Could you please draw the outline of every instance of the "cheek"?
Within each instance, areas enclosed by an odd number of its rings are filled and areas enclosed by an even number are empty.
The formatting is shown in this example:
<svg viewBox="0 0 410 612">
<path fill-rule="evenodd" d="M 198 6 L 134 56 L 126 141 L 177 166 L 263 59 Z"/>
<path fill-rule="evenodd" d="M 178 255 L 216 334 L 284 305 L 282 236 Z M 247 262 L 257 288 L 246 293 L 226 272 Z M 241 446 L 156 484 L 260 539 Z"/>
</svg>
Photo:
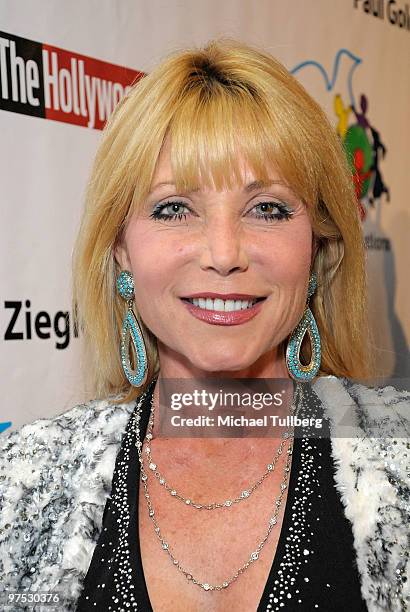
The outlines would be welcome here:
<svg viewBox="0 0 410 612">
<path fill-rule="evenodd" d="M 187 248 L 170 232 L 165 229 L 152 231 L 152 228 L 146 228 L 144 221 L 139 221 L 129 226 L 126 235 L 126 244 L 135 286 L 136 304 L 143 306 L 147 304 L 152 308 L 154 304 L 154 300 L 159 299 L 166 289 L 170 287 L 176 278 L 176 274 L 187 254 Z M 138 287 L 142 287 L 144 291 L 138 292 Z"/>
<path fill-rule="evenodd" d="M 295 227 L 291 228 L 285 233 L 274 236 L 269 236 L 264 240 L 260 241 L 257 248 L 258 253 L 257 258 L 265 270 L 267 270 L 273 281 L 279 282 L 284 285 L 298 285 L 304 287 L 304 282 L 309 273 L 311 261 L 312 249 L 312 236 L 310 228 L 304 224 L 300 227 Z"/>
</svg>

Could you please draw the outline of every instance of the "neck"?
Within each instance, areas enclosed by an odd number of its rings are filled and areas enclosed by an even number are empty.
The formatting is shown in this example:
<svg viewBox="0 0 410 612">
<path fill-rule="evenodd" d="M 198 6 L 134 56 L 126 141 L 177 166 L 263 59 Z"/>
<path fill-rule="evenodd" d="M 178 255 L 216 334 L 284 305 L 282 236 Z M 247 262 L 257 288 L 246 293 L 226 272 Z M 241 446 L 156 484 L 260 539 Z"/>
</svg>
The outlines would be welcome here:
<svg viewBox="0 0 410 612">
<path fill-rule="evenodd" d="M 240 370 L 228 370 L 208 371 L 195 366 L 184 357 L 166 346 L 158 342 L 158 354 L 160 366 L 159 378 L 180 378 L 184 379 L 211 378 L 224 378 L 228 379 L 237 378 L 289 378 L 284 356 L 280 350 L 276 347 L 270 351 L 260 356 L 256 362 Z"/>
<path fill-rule="evenodd" d="M 262 355 L 258 361 L 250 366 L 239 371 L 207 371 L 194 367 L 191 363 L 187 363 L 182 357 L 175 354 L 167 347 L 161 346 L 159 350 L 160 371 L 158 380 L 155 386 L 153 397 L 153 404 L 155 408 L 156 414 L 153 431 L 154 439 L 158 436 L 159 424 L 158 426 L 159 412 L 159 388 L 162 379 L 188 379 L 215 378 L 226 379 L 249 378 L 254 379 L 258 378 L 265 379 L 286 379 L 290 382 L 290 378 L 286 366 L 284 357 L 280 357 L 277 350 L 272 351 Z M 199 444 L 204 447 L 211 446 L 228 445 L 238 443 L 238 440 L 234 441 L 228 441 L 223 439 L 197 439 L 192 441 L 196 448 Z M 291 402 L 291 396 L 286 398 L 286 403 Z M 243 439 L 241 444 L 247 444 Z M 183 444 L 188 444 L 185 440 Z"/>
</svg>

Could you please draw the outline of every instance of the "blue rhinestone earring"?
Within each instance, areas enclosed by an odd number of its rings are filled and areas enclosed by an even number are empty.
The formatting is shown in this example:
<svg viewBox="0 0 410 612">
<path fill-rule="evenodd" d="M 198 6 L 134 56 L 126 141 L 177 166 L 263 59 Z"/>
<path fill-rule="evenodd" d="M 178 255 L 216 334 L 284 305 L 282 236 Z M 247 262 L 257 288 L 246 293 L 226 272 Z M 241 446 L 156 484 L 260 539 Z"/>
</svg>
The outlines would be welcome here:
<svg viewBox="0 0 410 612">
<path fill-rule="evenodd" d="M 321 361 L 321 345 L 319 331 L 312 312 L 309 307 L 309 300 L 316 290 L 317 284 L 317 277 L 314 271 L 309 280 L 307 305 L 302 319 L 292 333 L 289 339 L 286 351 L 286 365 L 291 378 L 299 382 L 310 382 L 317 374 L 319 370 Z M 311 359 L 309 365 L 303 365 L 300 360 L 300 351 L 302 342 L 306 332 L 308 333 L 312 351 Z"/>
<path fill-rule="evenodd" d="M 139 387 L 143 385 L 147 377 L 147 357 L 145 344 L 140 327 L 132 309 L 132 305 L 134 297 L 134 281 L 130 272 L 126 271 L 122 271 L 117 279 L 117 287 L 118 293 L 128 302 L 128 309 L 123 321 L 121 339 L 121 360 L 123 369 L 126 377 L 132 386 Z M 133 370 L 130 359 L 130 350 L 134 349 L 135 367 Z"/>
</svg>

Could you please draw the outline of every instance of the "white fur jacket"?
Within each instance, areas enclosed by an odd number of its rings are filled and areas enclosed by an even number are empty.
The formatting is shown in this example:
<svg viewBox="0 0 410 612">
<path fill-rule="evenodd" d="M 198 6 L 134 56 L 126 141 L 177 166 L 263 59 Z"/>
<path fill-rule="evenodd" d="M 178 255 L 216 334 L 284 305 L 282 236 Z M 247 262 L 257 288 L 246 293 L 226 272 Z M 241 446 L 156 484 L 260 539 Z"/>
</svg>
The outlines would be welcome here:
<svg viewBox="0 0 410 612">
<path fill-rule="evenodd" d="M 115 460 L 126 425 L 135 403 L 111 405 L 106 401 L 94 401 L 77 407 L 55 418 L 39 420 L 7 435 L 0 435 L 0 599 L 0 610 L 51 610 L 52 606 L 16 604 L 7 609 L 4 591 L 35 592 L 61 592 L 67 602 L 57 610 L 74 610 L 100 533 L 105 504 L 110 492 Z M 332 435 L 332 452 L 335 468 L 335 485 L 340 492 L 346 516 L 351 521 L 363 597 L 370 611 L 410 611 L 410 482 L 409 473 L 410 393 L 389 387 L 374 389 L 330 376 L 317 379 L 312 387 L 336 430 L 347 408 L 356 415 L 360 436 Z M 399 425 L 407 434 L 394 435 Z M 391 418 L 386 419 L 386 409 L 391 413 Z"/>
</svg>

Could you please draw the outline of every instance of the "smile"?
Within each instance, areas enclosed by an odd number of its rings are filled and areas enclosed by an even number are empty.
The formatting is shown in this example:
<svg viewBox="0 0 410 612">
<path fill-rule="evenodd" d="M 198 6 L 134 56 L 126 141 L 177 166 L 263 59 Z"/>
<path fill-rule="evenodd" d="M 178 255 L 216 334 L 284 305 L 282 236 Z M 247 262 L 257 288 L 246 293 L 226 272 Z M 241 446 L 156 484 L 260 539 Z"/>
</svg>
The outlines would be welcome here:
<svg viewBox="0 0 410 612">
<path fill-rule="evenodd" d="M 228 300 L 205 298 L 187 298 L 188 301 L 192 303 L 196 306 L 202 309 L 206 310 L 210 310 L 222 312 L 230 312 L 235 311 L 244 310 L 253 306 L 257 301 L 257 299 L 253 300 Z"/>
<path fill-rule="evenodd" d="M 258 298 L 238 299 L 226 299 L 206 297 L 192 297 L 190 298 L 181 298 L 189 313 L 198 319 L 210 324 L 219 325 L 238 325 L 250 320 L 256 316 L 261 309 L 263 301 L 267 298 L 262 297 Z"/>
</svg>

